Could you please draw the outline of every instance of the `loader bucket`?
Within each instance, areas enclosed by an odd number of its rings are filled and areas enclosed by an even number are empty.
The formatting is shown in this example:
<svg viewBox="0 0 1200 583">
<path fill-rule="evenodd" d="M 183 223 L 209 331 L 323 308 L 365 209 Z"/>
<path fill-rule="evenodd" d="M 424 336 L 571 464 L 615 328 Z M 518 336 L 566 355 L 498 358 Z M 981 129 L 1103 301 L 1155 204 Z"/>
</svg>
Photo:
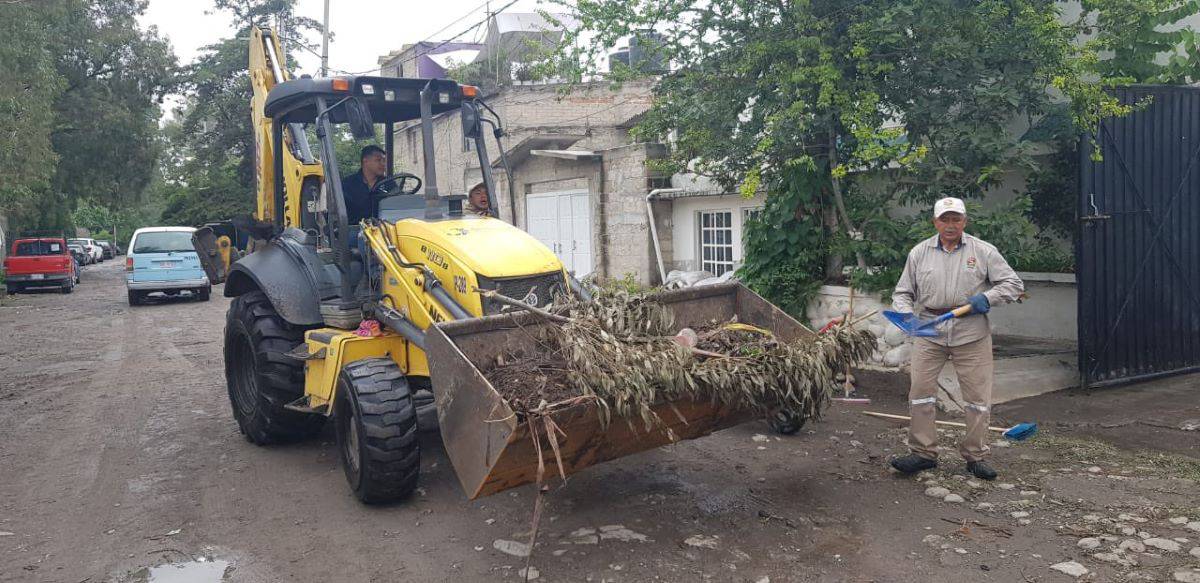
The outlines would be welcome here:
<svg viewBox="0 0 1200 583">
<path fill-rule="evenodd" d="M 473 499 L 537 481 L 538 455 L 527 424 L 519 420 L 480 371 L 500 355 L 534 350 L 533 330 L 548 324 L 529 313 L 441 323 L 431 328 L 427 337 L 427 351 L 443 443 L 466 494 Z M 603 428 L 594 403 L 580 403 L 553 414 L 553 420 L 567 436 L 558 438 L 563 469 L 568 475 L 596 464 L 671 443 L 666 431 L 660 427 L 647 432 L 639 421 L 631 424 L 617 418 Z M 780 339 L 789 341 L 813 335 L 810 330 L 741 284 L 733 283 L 665 292 L 656 297 L 674 312 L 677 327 L 698 327 L 713 320 L 726 321 L 736 316 L 738 321 L 771 330 Z M 653 408 L 679 440 L 694 439 L 753 419 L 753 413 L 704 401 L 663 402 Z M 558 473 L 557 458 L 543 440 L 542 454 L 547 478 Z"/>
</svg>

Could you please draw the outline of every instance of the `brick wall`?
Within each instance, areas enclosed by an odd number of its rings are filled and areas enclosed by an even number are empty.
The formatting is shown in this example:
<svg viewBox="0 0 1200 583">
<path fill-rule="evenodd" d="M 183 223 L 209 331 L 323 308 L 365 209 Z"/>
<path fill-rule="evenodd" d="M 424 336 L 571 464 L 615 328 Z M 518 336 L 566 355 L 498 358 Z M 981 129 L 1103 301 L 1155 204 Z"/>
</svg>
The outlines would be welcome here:
<svg viewBox="0 0 1200 583">
<path fill-rule="evenodd" d="M 645 161 L 666 155 L 664 146 L 657 144 L 630 144 L 627 125 L 650 106 L 650 84 L 627 84 L 613 92 L 606 83 L 584 87 L 562 96 L 557 85 L 510 86 L 487 100 L 500 115 L 506 129 L 504 144 L 510 150 L 529 138 L 551 135 L 582 136 L 566 149 L 595 151 L 601 155 L 600 160 L 573 160 L 536 156 L 527 157 L 513 168 L 514 202 L 508 194 L 508 177 L 498 165 L 499 151 L 489 133 L 486 141 L 493 163 L 500 217 L 525 229 L 525 195 L 568 190 L 587 190 L 590 199 L 593 274 L 617 279 L 631 273 L 642 283 L 657 283 L 657 268 L 651 243 L 645 200 L 653 177 Z M 439 192 L 462 194 L 481 178 L 474 150 L 464 151 L 460 115 L 455 112 L 434 119 L 434 130 Z M 398 128 L 395 137 L 395 158 L 398 169 L 424 176 L 419 125 Z M 662 207 L 657 214 L 665 261 L 671 261 L 670 207 Z"/>
<path fill-rule="evenodd" d="M 565 96 L 560 93 L 561 85 L 536 85 L 507 87 L 487 99 L 488 104 L 498 112 L 507 132 L 503 142 L 510 149 L 529 137 L 547 134 L 572 134 L 586 136 L 571 149 L 606 149 L 629 143 L 627 128 L 622 125 L 646 110 L 650 103 L 650 85 L 646 83 L 630 83 L 613 92 L 606 83 L 581 86 Z M 479 179 L 480 174 L 474 151 L 464 151 L 460 114 L 452 112 L 434 119 L 435 159 L 437 163 L 439 192 L 461 194 Z M 419 124 L 410 124 L 395 131 L 395 158 L 398 169 L 424 175 Z M 498 162 L 499 154 L 495 141 L 489 135 L 486 142 L 493 162 Z M 501 202 L 501 211 L 511 204 L 506 196 Z M 496 178 L 504 181 L 501 171 Z M 502 195 L 506 188 L 498 188 Z"/>
</svg>

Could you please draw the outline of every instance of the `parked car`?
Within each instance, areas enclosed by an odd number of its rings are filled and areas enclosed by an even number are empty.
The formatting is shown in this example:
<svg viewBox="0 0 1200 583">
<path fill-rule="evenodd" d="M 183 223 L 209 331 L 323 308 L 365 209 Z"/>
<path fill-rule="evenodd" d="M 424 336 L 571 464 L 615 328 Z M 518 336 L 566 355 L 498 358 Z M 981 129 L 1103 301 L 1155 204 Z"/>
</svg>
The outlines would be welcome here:
<svg viewBox="0 0 1200 583">
<path fill-rule="evenodd" d="M 84 259 L 79 263 L 82 265 L 89 265 L 95 263 L 95 256 L 84 239 L 67 239 L 68 246 L 77 246 L 83 250 Z"/>
<path fill-rule="evenodd" d="M 140 305 L 150 293 L 161 292 L 173 296 L 187 290 L 202 301 L 207 301 L 211 293 L 211 285 L 203 269 L 192 242 L 192 235 L 196 229 L 189 227 L 150 227 L 137 230 L 130 241 L 126 262 L 128 300 L 130 305 Z"/>
<path fill-rule="evenodd" d="M 75 260 L 77 265 L 80 266 L 91 264 L 91 257 L 83 247 L 82 245 L 76 244 L 68 243 L 68 248 Z"/>
<path fill-rule="evenodd" d="M 113 246 L 110 242 L 106 241 L 97 241 L 97 243 L 100 247 L 102 252 L 102 259 L 104 260 L 113 259 L 115 256 L 115 252 Z"/>
<path fill-rule="evenodd" d="M 92 263 L 97 263 L 103 261 L 103 254 L 101 249 L 92 238 L 86 238 L 67 239 L 67 243 L 74 243 L 82 245 L 92 259 Z"/>
<path fill-rule="evenodd" d="M 58 287 L 64 293 L 71 293 L 78 280 L 78 268 L 63 238 L 21 238 L 14 241 L 9 255 L 4 262 L 6 290 L 10 295 L 32 287 Z"/>
</svg>

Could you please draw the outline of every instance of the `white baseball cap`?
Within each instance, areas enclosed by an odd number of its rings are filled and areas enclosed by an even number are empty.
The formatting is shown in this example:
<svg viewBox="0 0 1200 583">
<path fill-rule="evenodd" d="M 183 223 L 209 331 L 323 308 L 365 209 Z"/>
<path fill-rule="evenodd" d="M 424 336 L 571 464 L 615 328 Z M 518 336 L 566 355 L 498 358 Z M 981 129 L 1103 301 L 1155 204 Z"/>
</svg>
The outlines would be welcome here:
<svg viewBox="0 0 1200 583">
<path fill-rule="evenodd" d="M 934 210 L 934 218 L 938 218 L 948 212 L 956 212 L 966 216 L 966 208 L 964 203 L 960 198 L 948 197 L 939 200 L 935 203 Z"/>
</svg>

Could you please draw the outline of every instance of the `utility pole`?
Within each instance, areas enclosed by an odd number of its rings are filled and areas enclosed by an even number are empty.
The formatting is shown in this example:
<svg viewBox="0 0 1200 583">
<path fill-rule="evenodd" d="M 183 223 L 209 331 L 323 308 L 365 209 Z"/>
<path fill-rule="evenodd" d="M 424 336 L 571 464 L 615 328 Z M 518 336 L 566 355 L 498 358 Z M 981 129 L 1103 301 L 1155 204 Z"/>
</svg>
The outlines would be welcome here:
<svg viewBox="0 0 1200 583">
<path fill-rule="evenodd" d="M 330 0 L 324 0 L 324 20 L 322 36 L 322 47 L 320 77 L 324 77 L 328 76 L 329 40 L 330 36 L 329 20 L 330 18 Z"/>
</svg>

